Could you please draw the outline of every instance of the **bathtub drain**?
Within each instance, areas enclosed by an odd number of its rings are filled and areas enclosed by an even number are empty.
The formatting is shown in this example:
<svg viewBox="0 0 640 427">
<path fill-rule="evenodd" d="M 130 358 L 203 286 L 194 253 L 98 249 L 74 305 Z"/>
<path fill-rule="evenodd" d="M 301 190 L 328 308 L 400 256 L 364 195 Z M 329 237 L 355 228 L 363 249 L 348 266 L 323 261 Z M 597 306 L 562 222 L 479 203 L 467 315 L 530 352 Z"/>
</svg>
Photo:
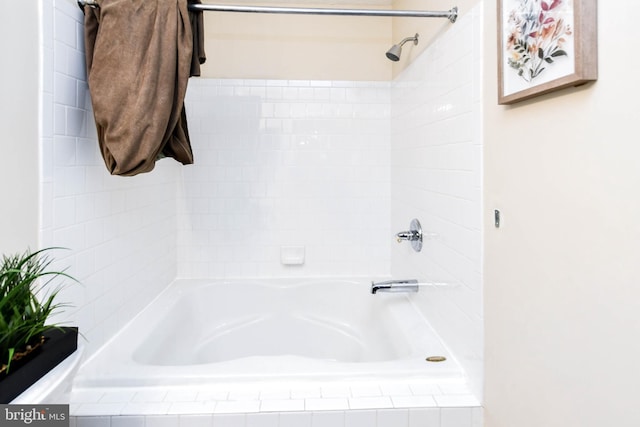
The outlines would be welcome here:
<svg viewBox="0 0 640 427">
<path fill-rule="evenodd" d="M 446 357 L 440 356 L 430 356 L 425 359 L 425 360 L 429 362 L 442 362 L 446 360 Z"/>
</svg>

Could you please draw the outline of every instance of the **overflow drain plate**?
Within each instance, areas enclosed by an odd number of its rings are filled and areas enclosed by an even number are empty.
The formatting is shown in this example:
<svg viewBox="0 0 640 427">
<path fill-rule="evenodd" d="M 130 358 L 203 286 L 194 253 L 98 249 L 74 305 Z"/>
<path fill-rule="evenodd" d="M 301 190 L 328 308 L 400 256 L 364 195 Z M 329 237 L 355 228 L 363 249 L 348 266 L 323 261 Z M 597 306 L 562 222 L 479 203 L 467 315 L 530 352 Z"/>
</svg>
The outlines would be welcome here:
<svg viewBox="0 0 640 427">
<path fill-rule="evenodd" d="M 446 357 L 440 356 L 430 356 L 425 359 L 428 362 L 442 362 L 446 360 Z"/>
</svg>

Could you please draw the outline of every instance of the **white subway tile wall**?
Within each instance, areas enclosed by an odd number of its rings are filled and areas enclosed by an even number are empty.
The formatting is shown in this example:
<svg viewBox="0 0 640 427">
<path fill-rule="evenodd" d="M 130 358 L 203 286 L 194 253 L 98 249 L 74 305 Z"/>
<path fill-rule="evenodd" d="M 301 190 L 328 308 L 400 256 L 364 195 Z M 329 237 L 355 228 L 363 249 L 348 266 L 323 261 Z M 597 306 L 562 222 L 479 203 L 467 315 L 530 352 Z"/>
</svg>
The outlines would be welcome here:
<svg viewBox="0 0 640 427">
<path fill-rule="evenodd" d="M 176 197 L 179 167 L 168 160 L 159 162 L 153 173 L 130 178 L 109 176 L 100 155 L 86 79 L 84 62 L 82 13 L 74 2 L 63 0 L 43 1 L 41 6 L 43 62 L 42 85 L 41 148 L 41 227 L 40 246 L 45 247 L 55 246 L 69 248 L 53 252 L 56 268 L 70 267 L 67 272 L 82 283 L 77 284 L 67 281 L 68 286 L 59 294 L 59 301 L 72 304 L 57 320 L 79 326 L 83 336 L 81 342 L 91 354 L 143 308 L 176 276 L 176 260 L 177 218 Z"/>
<path fill-rule="evenodd" d="M 452 28 L 443 34 L 393 82 L 391 107 L 391 216 L 392 232 L 407 230 L 412 218 L 418 218 L 426 235 L 422 251 L 415 253 L 408 243 L 394 244 L 391 253 L 391 272 L 393 277 L 418 279 L 422 282 L 439 284 L 435 286 L 425 286 L 411 299 L 421 310 L 453 352 L 469 376 L 476 396 L 482 396 L 483 323 L 482 304 L 482 131 L 481 126 L 482 48 L 482 4 L 462 15 Z"/>
<path fill-rule="evenodd" d="M 191 79 L 186 102 L 190 122 L 190 134 L 196 157 L 194 165 L 183 169 L 184 180 L 180 189 L 178 220 L 178 275 L 186 278 L 235 277 L 388 275 L 390 257 L 389 98 L 390 82 L 367 82 Z M 303 254 L 304 263 L 287 266 L 281 262 L 281 248 L 298 247 Z"/>
</svg>

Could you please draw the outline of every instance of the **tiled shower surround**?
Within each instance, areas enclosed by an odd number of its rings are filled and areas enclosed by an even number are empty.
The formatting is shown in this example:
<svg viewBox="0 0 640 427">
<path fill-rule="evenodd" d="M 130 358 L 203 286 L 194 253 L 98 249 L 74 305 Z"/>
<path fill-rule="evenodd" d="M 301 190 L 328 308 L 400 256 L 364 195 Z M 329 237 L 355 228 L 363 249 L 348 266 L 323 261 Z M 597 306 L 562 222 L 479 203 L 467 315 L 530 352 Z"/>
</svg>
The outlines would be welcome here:
<svg viewBox="0 0 640 427">
<path fill-rule="evenodd" d="M 176 193 L 180 172 L 176 165 L 161 162 L 153 173 L 130 178 L 114 177 L 109 175 L 100 156 L 87 85 L 84 65 L 82 13 L 74 2 L 65 0 L 40 1 L 42 11 L 42 51 L 41 180 L 41 246 L 69 248 L 53 252 L 59 268 L 69 267 L 68 273 L 77 278 L 82 284 L 69 284 L 58 298 L 73 305 L 63 315 L 73 324 L 79 326 L 85 338 L 86 351 L 89 355 L 117 332 L 176 277 Z"/>
<path fill-rule="evenodd" d="M 195 165 L 184 168 L 178 203 L 178 274 L 182 277 L 247 277 L 353 275 L 379 276 L 388 274 L 390 173 L 389 166 L 389 83 L 361 82 L 271 81 L 191 79 L 186 103 L 190 120 L 190 132 L 197 158 Z M 290 247 L 304 248 L 304 265 L 285 265 L 281 264 L 281 252 Z"/>
<path fill-rule="evenodd" d="M 74 305 L 63 317 L 82 328 L 88 355 L 94 352 L 176 277 L 344 276 L 355 275 L 374 278 L 390 275 L 439 282 L 443 286 L 423 288 L 413 299 L 467 369 L 474 392 L 480 390 L 482 341 L 481 285 L 481 188 L 480 69 L 481 5 L 465 13 L 394 82 L 373 82 L 191 79 L 187 100 L 187 111 L 196 164 L 184 168 L 171 160 L 161 160 L 152 173 L 129 178 L 109 176 L 99 155 L 84 70 L 81 13 L 72 0 L 42 1 L 43 52 L 41 138 L 41 245 L 69 247 L 56 252 L 57 266 L 70 266 L 69 272 L 83 283 L 67 288 L 60 297 Z M 377 425 L 381 427 L 475 427 L 480 424 L 478 412 L 435 404 L 428 408 L 390 408 L 304 412 L 276 412 L 221 416 L 218 426 L 267 426 L 286 425 L 346 427 Z M 211 425 L 203 417 L 171 415 L 161 420 L 140 415 L 85 417 L 72 420 L 79 426 L 170 425 Z M 406 229 L 412 217 L 421 219 L 425 231 L 437 234 L 418 255 L 392 238 L 395 232 Z M 304 248 L 304 265 L 283 265 L 281 256 L 286 247 Z"/>
<path fill-rule="evenodd" d="M 408 244 L 393 245 L 391 260 L 392 277 L 415 277 L 434 284 L 415 295 L 413 299 L 456 356 L 470 378 L 475 394 L 481 397 L 482 389 L 483 326 L 482 301 L 482 29 L 482 5 L 477 5 L 458 20 L 454 26 L 439 38 L 394 81 L 392 90 L 391 147 L 391 231 L 407 230 L 412 217 L 418 217 L 426 234 L 422 252 L 414 253 Z"/>
</svg>

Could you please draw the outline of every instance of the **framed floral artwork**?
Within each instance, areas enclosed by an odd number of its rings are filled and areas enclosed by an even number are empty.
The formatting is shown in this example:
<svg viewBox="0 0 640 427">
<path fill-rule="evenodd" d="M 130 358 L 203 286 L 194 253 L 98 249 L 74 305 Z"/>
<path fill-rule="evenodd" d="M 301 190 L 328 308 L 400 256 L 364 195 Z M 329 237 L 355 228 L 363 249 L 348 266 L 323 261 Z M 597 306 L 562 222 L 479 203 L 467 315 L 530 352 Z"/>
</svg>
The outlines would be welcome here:
<svg viewBox="0 0 640 427">
<path fill-rule="evenodd" d="M 499 104 L 510 104 L 563 88 L 580 85 L 597 79 L 597 31 L 596 0 L 498 0 L 498 44 Z"/>
</svg>

